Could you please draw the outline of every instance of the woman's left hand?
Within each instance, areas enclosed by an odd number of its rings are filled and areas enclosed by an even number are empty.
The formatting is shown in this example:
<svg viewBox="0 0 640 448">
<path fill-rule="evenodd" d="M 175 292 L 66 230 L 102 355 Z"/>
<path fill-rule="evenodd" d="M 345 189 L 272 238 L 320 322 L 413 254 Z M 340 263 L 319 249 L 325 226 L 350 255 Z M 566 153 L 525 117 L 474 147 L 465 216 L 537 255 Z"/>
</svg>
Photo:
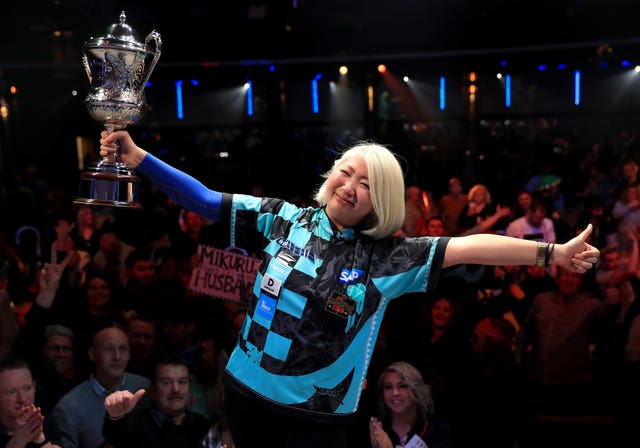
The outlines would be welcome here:
<svg viewBox="0 0 640 448">
<path fill-rule="evenodd" d="M 593 230 L 592 224 L 589 224 L 580 234 L 563 244 L 556 244 L 551 257 L 551 262 L 571 271 L 579 273 L 584 273 L 596 264 L 600 256 L 600 251 L 593 246 L 587 243 Z"/>
</svg>

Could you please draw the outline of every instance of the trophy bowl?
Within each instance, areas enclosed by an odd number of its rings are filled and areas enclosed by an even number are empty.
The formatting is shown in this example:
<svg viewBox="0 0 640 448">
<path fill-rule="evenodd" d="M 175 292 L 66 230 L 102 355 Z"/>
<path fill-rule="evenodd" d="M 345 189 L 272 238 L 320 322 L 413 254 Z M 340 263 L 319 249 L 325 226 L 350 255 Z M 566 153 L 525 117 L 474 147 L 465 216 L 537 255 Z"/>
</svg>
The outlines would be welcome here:
<svg viewBox="0 0 640 448">
<path fill-rule="evenodd" d="M 139 41 L 134 31 L 126 22 L 126 16 L 124 10 L 119 17 L 119 22 L 108 27 L 104 36 L 90 39 L 84 43 L 82 60 L 90 83 L 90 88 L 85 100 L 85 105 L 91 117 L 97 122 L 102 124 L 108 132 L 125 128 L 139 120 L 146 106 L 144 93 L 144 89 L 161 53 L 161 36 L 155 30 L 147 35 L 144 42 Z M 80 174 L 79 197 L 72 202 L 78 204 L 140 209 L 142 205 L 138 202 L 137 191 L 140 180 L 134 169 L 121 160 L 117 154 L 105 157 L 95 166 Z"/>
</svg>

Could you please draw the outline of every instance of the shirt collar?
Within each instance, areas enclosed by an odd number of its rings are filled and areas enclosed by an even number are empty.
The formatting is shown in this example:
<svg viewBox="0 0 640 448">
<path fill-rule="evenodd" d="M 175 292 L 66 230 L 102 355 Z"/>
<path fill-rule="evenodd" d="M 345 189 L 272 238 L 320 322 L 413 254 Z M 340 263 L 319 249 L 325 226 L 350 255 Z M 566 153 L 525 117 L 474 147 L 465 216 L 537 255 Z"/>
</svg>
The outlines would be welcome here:
<svg viewBox="0 0 640 448">
<path fill-rule="evenodd" d="M 335 238 L 345 240 L 353 240 L 356 236 L 356 232 L 354 228 L 346 228 L 339 230 L 335 230 L 328 216 L 324 207 L 322 207 L 316 218 L 318 222 L 323 235 L 329 235 Z"/>
<path fill-rule="evenodd" d="M 100 384 L 92 373 L 89 379 L 89 385 L 96 395 L 101 396 L 107 396 L 111 393 L 115 391 L 115 390 L 108 390 Z M 120 390 L 124 390 L 126 385 L 126 373 L 122 376 L 122 380 L 120 384 L 116 390 Z"/>
</svg>

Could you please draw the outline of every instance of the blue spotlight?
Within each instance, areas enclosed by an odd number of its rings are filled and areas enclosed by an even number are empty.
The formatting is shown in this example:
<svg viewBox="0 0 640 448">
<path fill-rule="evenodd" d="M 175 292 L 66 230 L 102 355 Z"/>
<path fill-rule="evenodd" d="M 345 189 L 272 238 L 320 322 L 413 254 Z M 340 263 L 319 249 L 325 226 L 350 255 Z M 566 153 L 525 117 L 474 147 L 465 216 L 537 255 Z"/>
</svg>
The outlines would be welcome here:
<svg viewBox="0 0 640 448">
<path fill-rule="evenodd" d="M 318 86 L 317 81 L 322 78 L 322 74 L 317 74 L 313 79 L 311 82 L 312 107 L 312 113 L 316 116 L 319 112 L 318 88 Z"/>
<path fill-rule="evenodd" d="M 577 70 L 574 73 L 574 103 L 576 106 L 580 105 L 580 72 L 581 71 Z"/>
<path fill-rule="evenodd" d="M 505 106 L 510 109 L 511 103 L 511 78 L 510 74 L 506 74 L 505 79 Z"/>
<path fill-rule="evenodd" d="M 253 89 L 251 81 L 247 81 L 244 86 L 245 86 L 246 93 L 247 107 L 247 115 L 249 116 L 253 116 L 254 112 L 253 103 L 253 94 L 252 89 Z"/>
<path fill-rule="evenodd" d="M 445 90 L 446 84 L 446 80 L 444 76 L 440 76 L 440 110 L 445 110 L 446 106 L 446 99 L 445 95 L 446 89 Z"/>
<path fill-rule="evenodd" d="M 174 82 L 174 84 L 176 89 L 176 93 L 177 115 L 178 120 L 182 120 L 184 116 L 183 107 L 183 102 L 182 89 L 183 81 L 179 80 Z"/>
</svg>

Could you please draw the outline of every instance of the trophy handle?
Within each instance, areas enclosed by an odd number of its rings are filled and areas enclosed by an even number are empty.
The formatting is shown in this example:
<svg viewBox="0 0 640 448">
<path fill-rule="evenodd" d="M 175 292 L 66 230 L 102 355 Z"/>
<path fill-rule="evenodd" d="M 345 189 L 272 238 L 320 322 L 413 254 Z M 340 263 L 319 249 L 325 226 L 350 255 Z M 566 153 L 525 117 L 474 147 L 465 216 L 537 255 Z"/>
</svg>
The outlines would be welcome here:
<svg viewBox="0 0 640 448">
<path fill-rule="evenodd" d="M 83 55 L 82 60 L 83 65 L 85 69 L 90 84 L 92 83 L 92 79 L 91 72 L 87 56 L 85 55 Z"/>
<path fill-rule="evenodd" d="M 153 70 L 159 59 L 161 52 L 162 42 L 160 34 L 154 30 L 145 38 L 145 46 L 148 51 L 149 49 L 149 44 L 152 40 L 154 43 L 154 54 L 153 59 L 149 66 L 147 73 L 147 75 L 142 84 L 144 87 L 148 81 Z"/>
</svg>

